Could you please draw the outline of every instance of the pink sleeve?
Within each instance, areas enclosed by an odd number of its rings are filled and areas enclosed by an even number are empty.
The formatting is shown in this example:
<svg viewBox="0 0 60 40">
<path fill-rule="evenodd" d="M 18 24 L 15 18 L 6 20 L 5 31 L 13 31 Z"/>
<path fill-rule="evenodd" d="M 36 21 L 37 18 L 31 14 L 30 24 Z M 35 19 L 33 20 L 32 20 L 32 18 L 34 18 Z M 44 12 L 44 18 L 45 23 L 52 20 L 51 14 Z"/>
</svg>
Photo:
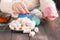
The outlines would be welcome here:
<svg viewBox="0 0 60 40">
<path fill-rule="evenodd" d="M 43 12 L 44 17 L 48 20 L 52 20 L 54 17 L 54 19 L 57 18 L 58 13 L 55 13 L 53 8 L 49 7 L 47 7 Z M 56 14 L 57 14 L 57 15 L 56 16 Z"/>
</svg>

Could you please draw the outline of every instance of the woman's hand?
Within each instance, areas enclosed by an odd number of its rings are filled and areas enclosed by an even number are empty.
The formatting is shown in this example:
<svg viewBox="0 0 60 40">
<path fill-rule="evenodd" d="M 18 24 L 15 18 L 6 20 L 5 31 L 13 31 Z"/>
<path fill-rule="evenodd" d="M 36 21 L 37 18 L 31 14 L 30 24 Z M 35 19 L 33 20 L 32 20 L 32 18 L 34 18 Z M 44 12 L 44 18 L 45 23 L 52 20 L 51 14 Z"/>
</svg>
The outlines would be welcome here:
<svg viewBox="0 0 60 40">
<path fill-rule="evenodd" d="M 21 13 L 25 14 L 26 13 L 30 13 L 28 9 L 27 9 L 25 4 L 21 2 L 17 2 L 13 4 L 12 7 L 13 10 L 15 14 Z"/>
</svg>

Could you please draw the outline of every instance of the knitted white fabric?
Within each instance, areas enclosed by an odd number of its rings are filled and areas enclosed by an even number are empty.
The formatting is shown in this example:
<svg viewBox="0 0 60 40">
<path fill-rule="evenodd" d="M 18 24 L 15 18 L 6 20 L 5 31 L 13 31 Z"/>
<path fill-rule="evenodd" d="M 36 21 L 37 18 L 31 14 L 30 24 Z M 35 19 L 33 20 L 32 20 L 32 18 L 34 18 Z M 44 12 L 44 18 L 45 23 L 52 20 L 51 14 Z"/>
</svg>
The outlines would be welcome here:
<svg viewBox="0 0 60 40">
<path fill-rule="evenodd" d="M 1 11 L 7 13 L 12 13 L 12 0 L 1 0 L 0 7 Z"/>
</svg>

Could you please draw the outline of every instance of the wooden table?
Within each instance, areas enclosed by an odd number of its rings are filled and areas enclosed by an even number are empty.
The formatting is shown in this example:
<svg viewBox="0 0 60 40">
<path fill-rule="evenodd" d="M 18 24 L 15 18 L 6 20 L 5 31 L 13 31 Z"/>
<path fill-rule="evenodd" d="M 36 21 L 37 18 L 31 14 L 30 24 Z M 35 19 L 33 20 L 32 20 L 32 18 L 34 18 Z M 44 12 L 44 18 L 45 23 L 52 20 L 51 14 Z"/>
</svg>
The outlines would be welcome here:
<svg viewBox="0 0 60 40">
<path fill-rule="evenodd" d="M 39 32 L 37 33 L 36 34 L 34 37 L 29 37 L 29 35 L 28 34 L 16 33 L 13 32 L 8 29 L 5 31 L 6 30 L 1 30 L 0 33 L 0 40 L 60 40 L 60 18 L 59 18 L 54 21 L 49 23 L 45 21 L 42 20 L 41 24 L 39 28 Z M 60 12 L 59 11 L 59 13 L 60 13 Z"/>
</svg>

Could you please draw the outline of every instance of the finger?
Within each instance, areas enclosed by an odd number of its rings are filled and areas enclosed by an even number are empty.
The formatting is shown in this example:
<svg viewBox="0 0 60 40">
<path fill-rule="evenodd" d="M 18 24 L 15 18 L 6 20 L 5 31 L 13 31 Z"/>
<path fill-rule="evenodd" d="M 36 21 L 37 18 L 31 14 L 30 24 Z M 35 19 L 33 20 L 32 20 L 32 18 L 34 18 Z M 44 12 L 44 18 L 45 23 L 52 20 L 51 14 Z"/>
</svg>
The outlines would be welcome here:
<svg viewBox="0 0 60 40">
<path fill-rule="evenodd" d="M 12 9 L 14 12 L 19 13 L 21 12 L 18 10 L 18 6 L 15 2 L 15 4 L 13 4 Z"/>
<path fill-rule="evenodd" d="M 14 10 L 14 13 L 18 14 L 19 12 L 16 10 Z"/>
<path fill-rule="evenodd" d="M 17 8 L 16 7 L 16 11 L 18 14 L 21 13 L 19 9 Z"/>
<path fill-rule="evenodd" d="M 15 10 L 16 6 L 17 6 L 15 2 L 12 6 L 12 10 Z"/>
<path fill-rule="evenodd" d="M 22 13 L 26 13 L 26 12 L 19 3 L 18 6 L 18 10 Z"/>
<path fill-rule="evenodd" d="M 26 13 L 30 13 L 25 4 L 21 2 L 20 3 L 22 7 L 25 11 Z"/>
<path fill-rule="evenodd" d="M 16 4 L 13 4 L 12 7 L 13 12 L 15 13 L 16 11 Z"/>
</svg>

